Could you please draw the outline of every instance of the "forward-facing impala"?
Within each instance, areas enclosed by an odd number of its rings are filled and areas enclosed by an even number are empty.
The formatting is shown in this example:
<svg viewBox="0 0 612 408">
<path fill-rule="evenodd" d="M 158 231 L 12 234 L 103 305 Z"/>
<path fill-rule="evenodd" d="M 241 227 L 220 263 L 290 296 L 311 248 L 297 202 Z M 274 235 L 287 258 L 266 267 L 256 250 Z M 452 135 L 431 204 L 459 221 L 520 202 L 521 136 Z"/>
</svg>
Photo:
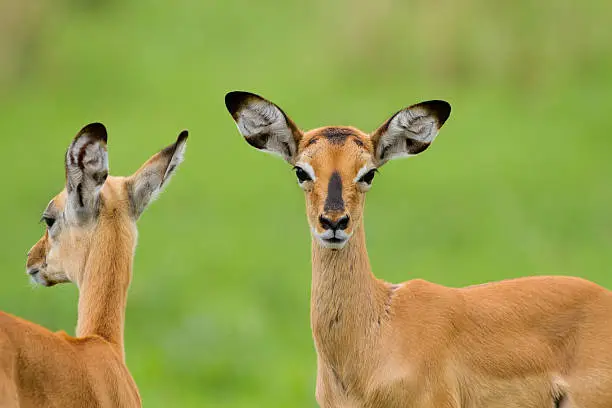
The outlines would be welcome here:
<svg viewBox="0 0 612 408">
<path fill-rule="evenodd" d="M 182 132 L 176 142 L 155 155 L 130 177 L 108 177 L 107 134 L 103 124 L 93 123 L 83 128 L 69 147 L 65 159 L 66 184 L 64 189 L 50 201 L 42 216 L 47 227 L 45 233 L 28 253 L 27 272 L 36 283 L 47 286 L 70 281 L 79 287 L 78 318 L 75 338 L 63 332 L 55 333 L 28 321 L 0 312 L 0 407 L 141 407 L 141 400 L 137 388 L 124 362 L 124 323 L 127 293 L 132 275 L 132 263 L 137 236 L 136 221 L 150 202 L 168 182 L 182 160 L 186 145 L 187 131 Z"/>
<path fill-rule="evenodd" d="M 612 408 L 612 293 L 596 284 L 578 278 L 562 277 L 532 277 L 463 288 L 448 288 L 421 280 L 411 280 L 397 286 L 378 279 L 372 274 L 366 249 L 363 216 L 365 192 L 369 190 L 377 169 L 391 159 L 418 154 L 427 149 L 450 114 L 450 105 L 442 101 L 424 102 L 399 111 L 370 135 L 352 127 L 325 127 L 303 132 L 274 104 L 256 95 L 244 92 L 232 92 L 225 96 L 226 105 L 247 142 L 258 149 L 278 154 L 295 167 L 298 183 L 305 192 L 308 222 L 312 233 L 312 269 L 311 324 L 318 356 L 317 399 L 322 407 L 519 408 Z"/>
</svg>

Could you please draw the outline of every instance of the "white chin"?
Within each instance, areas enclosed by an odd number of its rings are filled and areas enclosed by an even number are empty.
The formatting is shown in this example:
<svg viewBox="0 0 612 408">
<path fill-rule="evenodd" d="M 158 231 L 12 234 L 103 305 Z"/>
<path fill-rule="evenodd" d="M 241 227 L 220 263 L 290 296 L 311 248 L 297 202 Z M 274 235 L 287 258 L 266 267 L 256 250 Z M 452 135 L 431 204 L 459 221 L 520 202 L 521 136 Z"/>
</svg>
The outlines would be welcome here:
<svg viewBox="0 0 612 408">
<path fill-rule="evenodd" d="M 324 248 L 333 249 L 340 249 L 344 247 L 349 240 L 350 236 L 342 231 L 337 231 L 335 235 L 329 230 L 328 230 L 321 234 L 314 231 L 313 232 L 319 242 Z"/>
<path fill-rule="evenodd" d="M 43 286 L 48 287 L 46 286 L 51 286 L 49 282 L 38 274 L 34 276 L 31 276 L 30 278 L 31 282 L 37 285 Z"/>
<path fill-rule="evenodd" d="M 319 241 L 323 247 L 330 249 L 340 249 L 344 247 L 348 241 L 348 239 L 340 240 L 330 240 L 319 238 Z"/>
</svg>

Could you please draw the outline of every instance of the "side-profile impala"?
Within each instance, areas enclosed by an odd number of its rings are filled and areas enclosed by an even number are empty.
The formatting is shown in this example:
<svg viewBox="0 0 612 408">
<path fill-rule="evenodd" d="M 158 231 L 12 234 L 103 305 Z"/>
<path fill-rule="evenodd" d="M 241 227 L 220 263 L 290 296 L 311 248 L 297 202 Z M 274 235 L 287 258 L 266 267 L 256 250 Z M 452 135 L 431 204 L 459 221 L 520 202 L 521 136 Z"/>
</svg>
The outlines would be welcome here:
<svg viewBox="0 0 612 408">
<path fill-rule="evenodd" d="M 126 366 L 124 356 L 124 326 L 127 292 L 131 280 L 133 258 L 137 237 L 136 221 L 147 206 L 165 186 L 183 159 L 187 136 L 184 130 L 175 142 L 149 159 L 136 173 L 129 177 L 108 177 L 107 132 L 101 123 L 92 123 L 82 129 L 68 148 L 65 158 L 66 187 L 50 201 L 42 216 L 46 226 L 46 232 L 28 253 L 27 272 L 36 283 L 46 286 L 72 281 L 79 287 L 78 318 L 75 338 L 63 332 L 53 333 L 43 327 L 0 311 L 0 407 L 141 407 L 141 400 L 137 387 Z"/>
<path fill-rule="evenodd" d="M 305 192 L 307 216 L 312 236 L 312 268 L 311 323 L 318 359 L 316 398 L 322 407 L 514 408 L 612 408 L 612 292 L 583 279 L 568 277 L 531 277 L 462 288 L 450 288 L 417 279 L 400 284 L 391 284 L 376 278 L 372 273 L 367 253 L 363 220 L 365 193 L 370 189 L 377 169 L 391 159 L 418 154 L 427 149 L 450 114 L 450 105 L 443 101 L 422 102 L 399 111 L 369 135 L 353 127 L 328 126 L 304 132 L 276 105 L 254 94 L 243 92 L 230 92 L 224 100 L 246 142 L 258 149 L 278 154 L 294 166 L 299 185 Z"/>
</svg>

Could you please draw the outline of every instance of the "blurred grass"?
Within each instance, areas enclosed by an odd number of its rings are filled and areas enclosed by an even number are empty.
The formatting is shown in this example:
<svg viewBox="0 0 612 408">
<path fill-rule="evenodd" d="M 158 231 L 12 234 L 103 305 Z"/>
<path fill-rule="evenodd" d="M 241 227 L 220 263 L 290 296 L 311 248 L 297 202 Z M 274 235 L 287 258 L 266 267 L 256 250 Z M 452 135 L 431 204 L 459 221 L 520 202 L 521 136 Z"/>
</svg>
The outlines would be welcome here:
<svg viewBox="0 0 612 408">
<path fill-rule="evenodd" d="M 172 142 L 181 129 L 188 128 L 191 134 L 186 161 L 165 194 L 142 217 L 126 325 L 127 359 L 147 407 L 314 407 L 315 355 L 309 331 L 309 236 L 300 192 L 286 163 L 256 152 L 242 141 L 223 105 L 223 93 L 237 88 L 257 92 L 277 102 L 303 129 L 328 124 L 351 124 L 371 131 L 398 109 L 421 100 L 439 98 L 451 101 L 454 110 L 434 147 L 421 157 L 384 166 L 369 196 L 367 206 L 368 246 L 376 274 L 393 282 L 419 277 L 455 286 L 533 274 L 566 274 L 582 276 L 612 288 L 611 148 L 612 66 L 609 1 L 526 1 L 498 4 L 480 0 L 394 1 L 243 2 L 61 0 L 57 2 L 1 0 L 0 37 L 0 131 L 4 156 L 2 161 L 4 232 L 1 236 L 3 283 L 0 287 L 0 308 L 56 330 L 74 328 L 77 292 L 73 286 L 31 290 L 24 273 L 24 254 L 43 231 L 36 222 L 49 199 L 63 186 L 63 151 L 81 125 L 98 120 L 108 125 L 112 174 L 129 174 L 158 149 Z"/>
</svg>

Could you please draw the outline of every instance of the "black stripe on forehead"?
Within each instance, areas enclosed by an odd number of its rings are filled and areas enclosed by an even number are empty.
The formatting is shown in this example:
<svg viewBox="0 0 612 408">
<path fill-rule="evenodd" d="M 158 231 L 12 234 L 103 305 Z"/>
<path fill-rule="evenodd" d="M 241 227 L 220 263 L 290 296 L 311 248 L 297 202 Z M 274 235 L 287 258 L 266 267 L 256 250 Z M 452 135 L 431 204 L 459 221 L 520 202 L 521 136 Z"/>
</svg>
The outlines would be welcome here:
<svg viewBox="0 0 612 408">
<path fill-rule="evenodd" d="M 344 202 L 342 196 L 342 182 L 340 174 L 337 171 L 333 172 L 328 184 L 328 192 L 326 200 L 324 206 L 324 211 L 344 211 Z"/>
<path fill-rule="evenodd" d="M 323 137 L 325 137 L 330 143 L 335 144 L 343 144 L 349 136 L 354 135 L 354 131 L 350 128 L 336 127 L 329 127 L 324 129 L 323 129 L 321 133 Z"/>
</svg>

